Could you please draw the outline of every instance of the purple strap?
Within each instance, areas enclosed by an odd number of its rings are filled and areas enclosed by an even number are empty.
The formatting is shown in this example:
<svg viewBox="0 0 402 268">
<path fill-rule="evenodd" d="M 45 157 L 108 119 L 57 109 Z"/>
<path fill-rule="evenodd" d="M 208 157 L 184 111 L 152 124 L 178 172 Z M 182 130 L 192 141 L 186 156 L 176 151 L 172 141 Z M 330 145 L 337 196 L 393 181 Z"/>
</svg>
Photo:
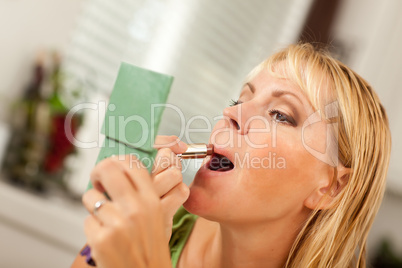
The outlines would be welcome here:
<svg viewBox="0 0 402 268">
<path fill-rule="evenodd" d="M 94 261 L 91 256 L 91 250 L 89 246 L 87 246 L 80 252 L 81 256 L 86 256 L 86 260 L 87 264 L 89 264 L 91 266 L 96 266 L 95 262 Z"/>
</svg>

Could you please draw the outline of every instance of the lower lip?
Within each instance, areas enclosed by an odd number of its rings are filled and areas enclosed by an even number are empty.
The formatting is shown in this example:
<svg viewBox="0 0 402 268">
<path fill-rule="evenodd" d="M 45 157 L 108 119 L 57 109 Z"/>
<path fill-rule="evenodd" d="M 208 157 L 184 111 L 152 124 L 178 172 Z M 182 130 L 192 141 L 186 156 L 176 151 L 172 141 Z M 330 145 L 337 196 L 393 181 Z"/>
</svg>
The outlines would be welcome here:
<svg viewBox="0 0 402 268">
<path fill-rule="evenodd" d="M 208 168 L 209 164 L 209 162 L 207 163 L 201 167 L 197 173 L 198 176 L 207 177 L 221 177 L 226 175 L 230 175 L 233 172 L 234 168 L 230 170 L 226 171 L 215 171 Z"/>
</svg>

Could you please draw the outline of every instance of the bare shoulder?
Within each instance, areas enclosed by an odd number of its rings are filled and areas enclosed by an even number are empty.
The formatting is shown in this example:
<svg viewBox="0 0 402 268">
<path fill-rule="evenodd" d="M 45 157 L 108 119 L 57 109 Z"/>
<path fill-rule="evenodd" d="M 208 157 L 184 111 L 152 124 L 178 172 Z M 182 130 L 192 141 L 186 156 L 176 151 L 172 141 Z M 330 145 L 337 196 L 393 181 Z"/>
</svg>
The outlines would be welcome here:
<svg viewBox="0 0 402 268">
<path fill-rule="evenodd" d="M 203 267 L 203 261 L 206 251 L 209 247 L 219 226 L 218 223 L 206 220 L 206 219 L 199 217 L 196 221 L 192 231 L 184 248 L 177 264 L 177 268 L 190 267 L 198 268 L 199 267 Z"/>
</svg>

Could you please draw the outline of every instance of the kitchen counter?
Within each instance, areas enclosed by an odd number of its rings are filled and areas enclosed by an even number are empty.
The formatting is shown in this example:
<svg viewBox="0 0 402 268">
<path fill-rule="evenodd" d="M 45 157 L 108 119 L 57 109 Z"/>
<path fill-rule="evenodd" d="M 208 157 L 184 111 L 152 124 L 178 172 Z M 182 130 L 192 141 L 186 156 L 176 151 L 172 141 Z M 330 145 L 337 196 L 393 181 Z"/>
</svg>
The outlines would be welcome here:
<svg viewBox="0 0 402 268">
<path fill-rule="evenodd" d="M 70 267 L 73 260 L 76 255 L 85 243 L 85 238 L 83 230 L 83 223 L 87 213 L 83 206 L 80 202 L 70 200 L 56 195 L 48 194 L 45 196 L 40 196 L 24 190 L 0 180 L 0 267 L 14 268 L 33 267 Z"/>
</svg>

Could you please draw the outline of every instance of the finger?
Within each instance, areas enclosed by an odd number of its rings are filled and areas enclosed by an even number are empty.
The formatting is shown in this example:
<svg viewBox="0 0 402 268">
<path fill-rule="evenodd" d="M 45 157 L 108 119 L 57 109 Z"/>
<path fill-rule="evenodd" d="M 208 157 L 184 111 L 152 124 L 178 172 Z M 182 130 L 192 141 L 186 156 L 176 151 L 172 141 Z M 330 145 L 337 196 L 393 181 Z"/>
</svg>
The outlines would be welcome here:
<svg viewBox="0 0 402 268">
<path fill-rule="evenodd" d="M 107 200 L 106 196 L 102 193 L 95 189 L 90 189 L 82 195 L 82 203 L 89 213 L 93 214 L 94 210 L 94 206 L 97 201 L 103 200 Z M 100 210 L 99 208 L 98 212 Z"/>
<path fill-rule="evenodd" d="M 187 149 L 187 144 L 182 141 L 181 142 L 177 136 L 160 136 L 160 135 L 156 137 L 154 147 L 155 148 L 159 149 L 160 148 L 170 148 L 174 153 L 179 154 L 184 153 Z"/>
<path fill-rule="evenodd" d="M 120 194 L 119 193 L 115 193 L 121 196 L 116 197 L 124 200 L 128 198 L 135 198 L 139 194 L 146 198 L 151 197 L 158 197 L 153 187 L 151 176 L 148 171 L 148 170 L 140 160 L 134 155 L 130 154 L 125 156 L 121 158 L 119 157 L 111 158 L 110 162 L 118 165 L 132 186 L 132 190 L 121 190 Z M 119 188 L 128 187 L 125 183 L 124 187 L 122 184 Z M 109 191 L 106 187 L 106 189 L 109 195 Z"/>
<path fill-rule="evenodd" d="M 115 160 L 120 166 L 136 190 L 136 193 L 140 193 L 142 195 L 146 196 L 147 194 L 152 195 L 153 193 L 156 197 L 156 194 L 153 188 L 151 177 L 147 169 L 141 161 L 134 155 L 128 155 L 121 160 L 115 158 Z"/>
<path fill-rule="evenodd" d="M 87 238 L 87 244 L 91 246 L 96 238 L 97 234 L 98 236 L 102 230 L 102 226 L 100 222 L 92 215 L 88 215 L 84 222 L 84 231 L 85 235 Z"/>
<path fill-rule="evenodd" d="M 129 178 L 128 178 L 126 170 L 125 170 L 116 158 L 107 158 L 99 163 L 92 171 L 90 177 L 92 183 L 95 189 L 102 191 L 106 191 L 111 199 L 112 200 L 116 200 L 120 199 L 126 195 L 132 196 L 136 196 L 136 191 L 135 186 Z"/>
<path fill-rule="evenodd" d="M 101 266 L 102 261 L 99 257 L 103 255 L 98 252 L 100 248 L 99 247 L 103 248 L 104 243 L 103 239 L 105 235 L 105 229 L 100 223 L 93 215 L 89 215 L 85 220 L 84 225 L 84 231 L 87 241 L 87 243 L 90 248 L 91 252 L 90 251 L 91 257 L 96 263 L 98 267 Z"/>
<path fill-rule="evenodd" d="M 161 204 L 164 212 L 165 211 L 166 212 L 168 217 L 173 217 L 173 216 L 181 205 L 188 199 L 190 191 L 189 192 L 189 188 L 185 183 L 181 183 L 177 185 L 165 195 L 164 195 L 161 200 Z"/>
<path fill-rule="evenodd" d="M 177 185 L 182 182 L 183 178 L 182 176 L 181 169 L 175 166 L 170 167 L 164 171 L 154 176 L 153 180 L 153 184 L 155 188 L 155 190 L 158 196 L 161 197 L 166 194 Z"/>
<path fill-rule="evenodd" d="M 112 225 L 122 216 L 118 212 L 116 208 L 113 204 L 113 202 L 106 199 L 105 195 L 98 191 L 94 189 L 89 189 L 82 197 L 82 202 L 87 210 L 99 221 L 101 225 Z M 101 200 L 106 200 L 97 210 L 96 216 L 94 212 L 95 208 L 95 204 L 99 201 L 103 201 Z"/>
<path fill-rule="evenodd" d="M 167 169 L 173 166 L 179 167 L 180 171 L 182 166 L 181 163 L 180 158 L 168 148 L 163 148 L 158 151 L 158 152 L 155 158 L 154 165 L 151 173 L 153 177 L 158 174 Z"/>
</svg>

